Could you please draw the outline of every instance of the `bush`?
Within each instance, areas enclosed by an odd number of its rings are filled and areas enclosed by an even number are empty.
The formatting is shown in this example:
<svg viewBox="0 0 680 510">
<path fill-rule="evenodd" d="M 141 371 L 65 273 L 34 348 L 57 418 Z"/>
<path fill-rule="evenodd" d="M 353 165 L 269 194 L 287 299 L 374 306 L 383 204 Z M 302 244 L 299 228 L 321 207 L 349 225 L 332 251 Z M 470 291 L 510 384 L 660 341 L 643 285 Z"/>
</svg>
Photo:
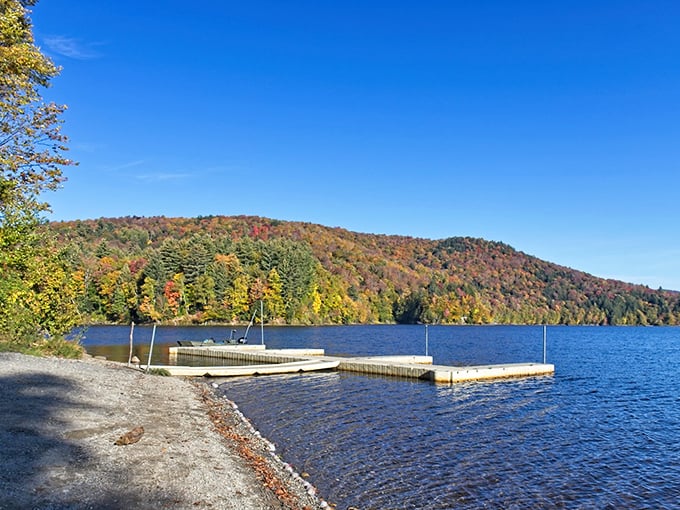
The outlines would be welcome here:
<svg viewBox="0 0 680 510">
<path fill-rule="evenodd" d="M 0 328 L 0 352 L 16 352 L 38 356 L 53 356 L 78 359 L 82 357 L 84 350 L 80 343 L 80 336 L 73 339 L 67 339 L 62 335 L 56 335 L 42 334 L 36 330 L 34 321 L 30 320 L 31 313 L 19 306 L 14 306 L 7 315 Z"/>
<path fill-rule="evenodd" d="M 61 336 L 29 339 L 25 338 L 19 339 L 15 338 L 11 339 L 0 335 L 0 352 L 17 352 L 30 355 L 39 356 L 53 356 L 65 358 L 78 359 L 82 358 L 84 351 L 78 340 L 68 340 Z"/>
</svg>

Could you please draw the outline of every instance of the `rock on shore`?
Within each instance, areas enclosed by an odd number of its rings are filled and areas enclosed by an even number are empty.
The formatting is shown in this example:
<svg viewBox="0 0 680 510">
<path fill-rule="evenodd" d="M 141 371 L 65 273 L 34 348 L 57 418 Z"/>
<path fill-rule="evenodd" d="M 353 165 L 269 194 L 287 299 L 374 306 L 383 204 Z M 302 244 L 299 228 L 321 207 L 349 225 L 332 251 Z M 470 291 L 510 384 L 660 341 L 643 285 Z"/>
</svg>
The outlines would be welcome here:
<svg viewBox="0 0 680 510">
<path fill-rule="evenodd" d="M 28 508 L 75 509 L 205 509 L 318 509 L 327 505 L 308 492 L 314 492 L 272 455 L 270 445 L 253 433 L 226 401 L 218 398 L 203 384 L 175 378 L 148 375 L 122 364 L 93 359 L 73 360 L 34 357 L 0 352 L 0 509 Z M 136 441 L 114 444 L 128 432 Z"/>
</svg>

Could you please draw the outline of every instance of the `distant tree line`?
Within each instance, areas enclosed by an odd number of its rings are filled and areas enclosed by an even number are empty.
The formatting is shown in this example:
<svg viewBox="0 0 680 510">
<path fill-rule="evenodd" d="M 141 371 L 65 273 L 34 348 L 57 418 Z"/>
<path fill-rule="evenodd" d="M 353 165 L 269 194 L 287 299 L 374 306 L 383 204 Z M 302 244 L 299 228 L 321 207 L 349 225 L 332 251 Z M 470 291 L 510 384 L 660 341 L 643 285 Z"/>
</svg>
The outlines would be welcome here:
<svg viewBox="0 0 680 510">
<path fill-rule="evenodd" d="M 68 255 L 72 277 L 79 285 L 77 304 L 85 322 L 126 322 L 225 323 L 246 322 L 262 300 L 267 323 L 281 324 L 420 323 L 463 324 L 627 324 L 634 325 L 677 324 L 680 320 L 680 293 L 598 278 L 532 257 L 501 243 L 469 238 L 452 238 L 440 241 L 356 233 L 304 223 L 278 221 L 255 217 L 156 218 L 105 219 L 51 224 L 49 229 L 59 237 L 61 247 Z"/>
</svg>

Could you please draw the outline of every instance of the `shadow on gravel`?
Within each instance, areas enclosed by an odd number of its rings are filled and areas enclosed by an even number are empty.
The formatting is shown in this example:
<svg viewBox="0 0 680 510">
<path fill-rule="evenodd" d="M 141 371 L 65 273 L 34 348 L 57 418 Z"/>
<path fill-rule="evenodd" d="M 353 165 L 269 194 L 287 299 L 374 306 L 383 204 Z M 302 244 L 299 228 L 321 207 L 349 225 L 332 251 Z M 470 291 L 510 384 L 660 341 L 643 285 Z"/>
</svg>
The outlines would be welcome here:
<svg viewBox="0 0 680 510">
<path fill-rule="evenodd" d="M 48 375 L 28 374 L 17 377 L 0 377 L 0 509 L 34 508 L 53 509 L 100 509 L 155 508 L 172 505 L 173 495 L 161 490 L 150 491 L 143 486 L 143 481 L 133 481 L 129 470 L 118 468 L 112 471 L 110 467 L 100 474 L 96 468 L 107 460 L 96 458 L 74 439 L 69 439 L 69 425 L 63 416 L 96 411 L 95 407 L 72 400 L 74 395 L 78 395 L 78 386 L 67 379 Z"/>
</svg>

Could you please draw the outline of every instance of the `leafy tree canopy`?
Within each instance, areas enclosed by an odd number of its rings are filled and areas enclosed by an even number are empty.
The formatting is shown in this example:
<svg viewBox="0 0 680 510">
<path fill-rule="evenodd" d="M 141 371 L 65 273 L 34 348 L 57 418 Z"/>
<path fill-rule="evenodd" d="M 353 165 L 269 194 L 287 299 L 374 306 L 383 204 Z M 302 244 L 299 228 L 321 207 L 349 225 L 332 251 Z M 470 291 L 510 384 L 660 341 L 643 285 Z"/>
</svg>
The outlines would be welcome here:
<svg viewBox="0 0 680 510">
<path fill-rule="evenodd" d="M 29 0 L 0 0 L 0 281 L 0 310 L 0 342 L 22 345 L 46 345 L 54 341 L 52 336 L 68 331 L 76 321 L 74 302 L 74 289 L 71 285 L 70 276 L 58 250 L 38 227 L 42 221 L 41 214 L 50 207 L 42 198 L 42 192 L 57 189 L 64 179 L 61 168 L 74 163 L 65 157 L 66 138 L 61 132 L 61 115 L 66 107 L 43 101 L 40 93 L 60 71 L 35 45 L 28 7 L 36 2 Z"/>
<path fill-rule="evenodd" d="M 0 0 L 0 203 L 3 209 L 11 208 L 31 215 L 47 209 L 48 205 L 39 201 L 39 194 L 47 190 L 55 190 L 64 179 L 61 168 L 73 163 L 64 156 L 66 138 L 61 132 L 61 115 L 66 107 L 43 102 L 39 89 L 49 85 L 49 81 L 59 73 L 59 69 L 35 46 L 30 19 L 25 6 L 34 2 L 11 0 Z"/>
</svg>

